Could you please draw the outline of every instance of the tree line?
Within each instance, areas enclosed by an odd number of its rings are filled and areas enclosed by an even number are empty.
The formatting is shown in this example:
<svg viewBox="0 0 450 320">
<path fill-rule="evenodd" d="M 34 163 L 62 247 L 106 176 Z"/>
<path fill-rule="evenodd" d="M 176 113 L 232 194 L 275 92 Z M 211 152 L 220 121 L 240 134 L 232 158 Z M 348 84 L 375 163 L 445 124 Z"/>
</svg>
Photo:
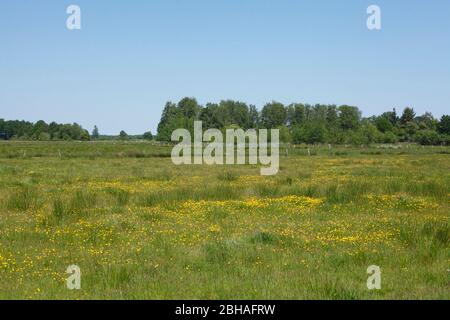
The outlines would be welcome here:
<svg viewBox="0 0 450 320">
<path fill-rule="evenodd" d="M 44 121 L 40 120 L 35 123 L 27 121 L 9 120 L 0 119 L 0 139 L 7 140 L 35 140 L 39 141 L 62 140 L 76 140 L 80 141 L 99 140 L 123 140 L 138 139 L 153 140 L 154 137 L 150 131 L 140 135 L 129 135 L 123 130 L 117 135 L 101 135 L 97 126 L 94 127 L 91 133 L 81 127 L 83 126 L 76 123 L 70 124 L 59 124 L 55 122 L 52 122 L 48 124 Z"/>
<path fill-rule="evenodd" d="M 76 123 L 70 124 L 59 124 L 55 122 L 48 124 L 44 121 L 41 120 L 34 123 L 26 121 L 12 120 L 7 121 L 3 119 L 0 119 L 0 139 L 10 140 L 10 139 L 33 140 L 39 140 L 43 141 L 50 140 L 90 140 L 90 136 L 89 132 Z"/>
<path fill-rule="evenodd" d="M 0 139 L 41 140 L 74 140 L 85 141 L 90 140 L 135 139 L 156 140 L 164 142 L 170 141 L 172 132 L 176 129 L 183 128 L 193 131 L 194 121 L 202 120 L 204 130 L 214 128 L 223 130 L 240 128 L 245 129 L 256 128 L 279 129 L 281 142 L 298 144 L 303 143 L 312 144 L 321 143 L 367 145 L 373 143 L 415 142 L 425 145 L 450 145 L 450 115 L 445 115 L 438 119 L 428 112 L 418 116 L 412 108 L 406 107 L 399 115 L 395 109 L 382 113 L 381 115 L 364 118 L 358 107 L 346 105 L 339 106 L 319 104 L 313 105 L 298 103 L 286 105 L 275 101 L 265 104 L 260 111 L 253 105 L 249 105 L 243 102 L 231 100 L 224 100 L 217 103 L 208 103 L 204 106 L 200 105 L 195 98 L 182 98 L 178 103 L 167 102 L 163 110 L 161 118 L 157 128 L 157 135 L 153 136 L 150 131 L 142 135 L 130 136 L 123 130 L 118 136 L 109 136 L 101 135 L 96 125 L 90 134 L 78 124 L 59 124 L 55 122 L 47 123 L 41 120 L 34 123 L 26 121 L 0 119 Z"/>
<path fill-rule="evenodd" d="M 366 145 L 376 143 L 416 142 L 425 145 L 437 145 L 441 144 L 450 145 L 450 115 L 445 115 L 438 119 L 428 112 L 418 116 L 412 108 L 406 107 L 399 115 L 395 108 L 380 115 L 364 118 L 358 107 L 346 105 L 339 106 L 319 104 L 313 105 L 298 103 L 286 105 L 275 101 L 265 104 L 260 111 L 254 106 L 239 101 L 229 100 L 224 100 L 218 103 L 208 103 L 204 106 L 200 105 L 195 98 L 183 98 L 177 103 L 167 102 L 165 106 L 158 126 L 156 139 L 160 141 L 170 141 L 172 132 L 178 128 L 184 128 L 192 131 L 194 121 L 202 120 L 204 130 L 214 128 L 224 130 L 231 128 L 238 128 L 247 129 L 254 128 L 279 129 L 281 142 L 300 144 L 305 143 L 311 144 L 320 143 Z"/>
</svg>

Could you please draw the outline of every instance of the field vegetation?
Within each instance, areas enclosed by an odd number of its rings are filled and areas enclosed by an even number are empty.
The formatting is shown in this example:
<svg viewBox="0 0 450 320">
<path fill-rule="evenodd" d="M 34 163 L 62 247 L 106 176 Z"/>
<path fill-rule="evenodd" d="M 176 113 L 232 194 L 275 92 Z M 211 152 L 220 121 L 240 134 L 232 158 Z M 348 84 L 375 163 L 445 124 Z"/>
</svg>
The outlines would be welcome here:
<svg viewBox="0 0 450 320">
<path fill-rule="evenodd" d="M 282 152 L 279 175 L 262 177 L 257 165 L 225 166 L 173 166 L 170 157 L 170 147 L 148 142 L 11 142 L 0 142 L 0 298 L 65 299 L 307 299 L 449 299 L 450 191 L 450 148 L 407 145 L 383 145 L 361 148 L 298 145 Z M 67 290 L 65 268 L 74 264 L 81 268 L 82 290 Z M 382 273 L 382 289 L 370 291 L 366 286 L 369 265 L 380 265 Z"/>
</svg>

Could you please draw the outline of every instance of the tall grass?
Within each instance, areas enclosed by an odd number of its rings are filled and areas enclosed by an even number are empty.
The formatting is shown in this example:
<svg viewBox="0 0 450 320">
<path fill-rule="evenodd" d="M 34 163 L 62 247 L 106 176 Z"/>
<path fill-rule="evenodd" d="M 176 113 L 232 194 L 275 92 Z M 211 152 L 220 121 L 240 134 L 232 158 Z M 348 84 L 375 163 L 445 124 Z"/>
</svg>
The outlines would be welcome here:
<svg viewBox="0 0 450 320">
<path fill-rule="evenodd" d="M 7 203 L 7 208 L 18 211 L 26 211 L 38 205 L 38 192 L 36 188 L 26 186 L 21 188 L 18 190 L 13 192 L 9 197 Z"/>
</svg>

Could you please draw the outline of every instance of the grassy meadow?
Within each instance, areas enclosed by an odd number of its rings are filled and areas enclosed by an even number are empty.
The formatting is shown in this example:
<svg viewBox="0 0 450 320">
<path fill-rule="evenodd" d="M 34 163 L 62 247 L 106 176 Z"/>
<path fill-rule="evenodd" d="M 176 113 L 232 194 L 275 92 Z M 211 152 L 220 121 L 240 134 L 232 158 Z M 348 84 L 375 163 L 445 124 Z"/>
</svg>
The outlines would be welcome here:
<svg viewBox="0 0 450 320">
<path fill-rule="evenodd" d="M 173 166 L 170 157 L 170 147 L 140 142 L 0 142 L 0 299 L 450 299 L 450 148 L 409 146 L 360 148 L 347 147 L 311 147 L 309 156 L 306 147 L 291 148 L 288 155 L 281 149 L 280 171 L 276 176 L 262 177 L 256 165 L 228 166 Z M 81 268 L 81 290 L 67 290 L 65 268 L 74 264 Z M 381 266 L 382 290 L 367 290 L 367 269 L 370 265 Z"/>
</svg>

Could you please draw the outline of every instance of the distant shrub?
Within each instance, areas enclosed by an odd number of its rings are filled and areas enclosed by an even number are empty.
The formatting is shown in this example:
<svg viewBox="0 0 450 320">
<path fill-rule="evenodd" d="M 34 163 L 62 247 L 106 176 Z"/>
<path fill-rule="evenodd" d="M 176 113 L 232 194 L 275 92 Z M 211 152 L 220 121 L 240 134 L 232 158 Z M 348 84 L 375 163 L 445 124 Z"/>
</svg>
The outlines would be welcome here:
<svg viewBox="0 0 450 320">
<path fill-rule="evenodd" d="M 444 134 L 443 133 L 440 137 L 440 139 L 441 143 L 448 146 L 449 144 L 450 146 L 450 135 Z"/>
<path fill-rule="evenodd" d="M 382 142 L 385 143 L 394 143 L 398 142 L 398 138 L 397 137 L 393 132 L 389 131 L 385 133 L 384 133 L 382 137 Z"/>
<path fill-rule="evenodd" d="M 50 134 L 45 132 L 41 132 L 38 137 L 38 140 L 41 141 L 49 141 L 51 138 Z"/>
<path fill-rule="evenodd" d="M 440 143 L 440 138 L 439 134 L 435 131 L 431 130 L 423 130 L 416 133 L 415 140 L 422 145 L 436 145 Z"/>
</svg>

